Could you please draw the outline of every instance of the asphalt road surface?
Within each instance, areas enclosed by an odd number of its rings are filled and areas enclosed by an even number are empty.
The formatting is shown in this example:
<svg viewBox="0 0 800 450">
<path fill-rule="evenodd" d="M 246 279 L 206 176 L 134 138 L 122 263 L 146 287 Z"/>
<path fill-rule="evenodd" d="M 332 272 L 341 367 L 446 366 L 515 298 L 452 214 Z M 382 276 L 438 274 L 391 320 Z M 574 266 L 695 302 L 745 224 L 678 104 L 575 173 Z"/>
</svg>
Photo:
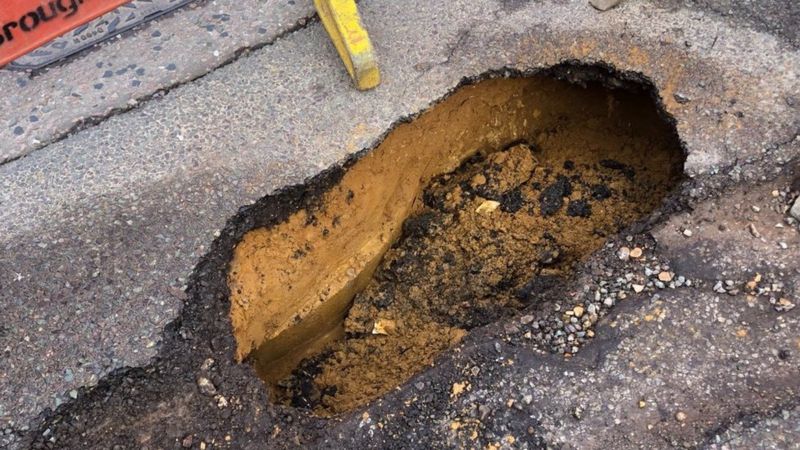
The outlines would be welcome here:
<svg viewBox="0 0 800 450">
<path fill-rule="evenodd" d="M 365 0 L 358 4 L 379 56 L 384 83 L 366 94 L 354 90 L 309 1 L 232 1 L 198 2 L 39 73 L 0 72 L 0 285 L 0 446 L 23 449 L 32 445 L 160 448 L 207 445 L 241 448 L 290 447 L 298 443 L 321 447 L 559 446 L 578 448 L 699 446 L 745 448 L 757 443 L 787 449 L 800 442 L 800 308 L 778 312 L 770 303 L 750 306 L 744 291 L 731 292 L 758 272 L 767 275 L 789 302 L 800 303 L 800 233 L 786 212 L 797 190 L 800 120 L 799 4 L 793 1 L 630 1 L 602 14 L 583 1 L 507 0 L 403 2 Z M 672 115 L 688 154 L 679 209 L 634 237 L 650 243 L 653 255 L 697 283 L 693 287 L 648 291 L 617 309 L 598 329 L 598 339 L 570 361 L 525 344 L 525 325 L 517 317 L 477 331 L 437 366 L 368 409 L 329 423 L 268 405 L 264 388 L 245 366 L 233 364 L 219 279 L 203 285 L 198 276 L 219 277 L 228 245 L 247 228 L 289 212 L 297 192 L 264 198 L 338 165 L 358 151 L 373 148 L 398 121 L 422 111 L 456 87 L 462 79 L 498 70 L 536 71 L 566 62 L 607 66 L 653 83 L 667 112 Z M 579 290 L 643 267 L 619 266 L 615 250 L 626 243 L 620 235 L 584 269 L 569 289 Z M 227 409 L 196 391 L 195 372 L 209 356 L 216 361 L 217 390 L 233 405 Z M 451 425 L 469 418 L 481 423 L 476 436 Z M 452 398 L 450 385 L 468 380 L 468 394 Z"/>
</svg>

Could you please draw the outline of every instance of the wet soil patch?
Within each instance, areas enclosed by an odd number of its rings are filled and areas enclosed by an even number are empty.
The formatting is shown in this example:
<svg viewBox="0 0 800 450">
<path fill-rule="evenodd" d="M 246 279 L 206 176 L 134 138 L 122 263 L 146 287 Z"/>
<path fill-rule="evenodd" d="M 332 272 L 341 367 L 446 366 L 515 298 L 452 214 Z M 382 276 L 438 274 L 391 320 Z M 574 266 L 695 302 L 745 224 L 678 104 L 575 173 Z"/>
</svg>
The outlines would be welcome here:
<svg viewBox="0 0 800 450">
<path fill-rule="evenodd" d="M 463 89 L 414 121 L 393 131 L 377 149 L 353 165 L 313 209 L 301 210 L 277 228 L 252 230 L 237 246 L 230 270 L 231 314 L 241 359 L 250 358 L 269 385 L 275 402 L 309 409 L 323 416 L 349 411 L 380 397 L 432 364 L 437 356 L 459 342 L 469 330 L 513 314 L 538 300 L 538 295 L 563 283 L 580 261 L 600 247 L 607 238 L 656 209 L 681 176 L 683 157 L 680 144 L 670 125 L 663 120 L 650 98 L 590 83 L 582 87 L 541 77 L 489 80 Z M 573 326 L 581 339 L 569 346 L 568 354 L 591 336 L 597 313 L 578 311 Z"/>
</svg>

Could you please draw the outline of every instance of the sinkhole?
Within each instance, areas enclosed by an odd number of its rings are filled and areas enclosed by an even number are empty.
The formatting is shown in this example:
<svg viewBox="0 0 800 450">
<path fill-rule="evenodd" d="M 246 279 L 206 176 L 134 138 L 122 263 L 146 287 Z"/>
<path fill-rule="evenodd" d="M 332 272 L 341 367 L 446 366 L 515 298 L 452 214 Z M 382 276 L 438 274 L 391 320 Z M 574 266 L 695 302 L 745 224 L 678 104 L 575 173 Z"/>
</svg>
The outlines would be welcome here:
<svg viewBox="0 0 800 450">
<path fill-rule="evenodd" d="M 391 131 L 380 145 L 348 164 L 345 173 L 313 203 L 275 226 L 250 230 L 236 245 L 228 276 L 231 300 L 230 314 L 239 360 L 249 360 L 269 386 L 274 402 L 309 409 L 321 416 L 332 416 L 367 404 L 421 372 L 474 328 L 514 314 L 535 302 L 540 280 L 565 280 L 580 261 L 601 247 L 607 238 L 659 208 L 665 196 L 680 179 L 685 156 L 674 128 L 661 112 L 651 89 L 646 85 L 617 80 L 570 82 L 543 75 L 491 78 L 465 85 L 425 112 Z"/>
</svg>

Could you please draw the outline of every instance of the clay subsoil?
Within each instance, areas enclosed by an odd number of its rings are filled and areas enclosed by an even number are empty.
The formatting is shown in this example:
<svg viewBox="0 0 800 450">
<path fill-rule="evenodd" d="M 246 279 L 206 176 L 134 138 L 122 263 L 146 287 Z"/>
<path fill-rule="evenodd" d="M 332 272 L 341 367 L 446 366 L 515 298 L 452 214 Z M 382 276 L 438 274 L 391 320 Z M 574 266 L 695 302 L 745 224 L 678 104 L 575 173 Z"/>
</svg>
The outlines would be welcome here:
<svg viewBox="0 0 800 450">
<path fill-rule="evenodd" d="M 291 375 L 274 384 L 276 400 L 287 405 L 312 409 L 319 415 L 327 416 L 351 410 L 385 394 L 434 362 L 437 355 L 458 343 L 469 330 L 514 314 L 537 301 L 546 287 L 564 283 L 577 263 L 599 248 L 608 237 L 657 208 L 679 177 L 681 166 L 679 145 L 665 124 L 642 133 L 624 121 L 631 111 L 619 114 L 609 110 L 607 118 L 566 119 L 537 134 L 533 141 L 517 142 L 497 151 L 476 155 L 453 172 L 435 178 L 423 191 L 423 204 L 403 225 L 402 238 L 389 250 L 366 288 L 356 296 L 344 322 L 345 337 L 323 348 L 319 353 L 303 360 Z M 589 339 L 598 316 L 593 313 L 576 317 L 580 340 Z M 575 346 L 564 352 L 568 358 Z"/>
</svg>

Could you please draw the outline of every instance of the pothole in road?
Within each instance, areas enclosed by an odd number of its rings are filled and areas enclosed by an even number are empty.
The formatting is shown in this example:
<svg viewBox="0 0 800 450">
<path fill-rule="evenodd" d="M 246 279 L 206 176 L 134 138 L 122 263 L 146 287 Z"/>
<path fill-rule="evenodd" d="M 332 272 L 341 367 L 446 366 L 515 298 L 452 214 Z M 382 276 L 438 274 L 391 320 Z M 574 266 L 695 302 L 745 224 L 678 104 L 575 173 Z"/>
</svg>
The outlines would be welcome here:
<svg viewBox="0 0 800 450">
<path fill-rule="evenodd" d="M 231 314 L 239 360 L 251 359 L 262 378 L 270 384 L 274 402 L 310 409 L 323 417 L 348 411 L 376 399 L 431 365 L 436 357 L 459 342 L 470 329 L 518 312 L 535 300 L 538 290 L 563 282 L 577 263 L 600 247 L 607 237 L 655 210 L 682 175 L 683 153 L 673 127 L 662 117 L 648 90 L 613 89 L 599 83 L 577 85 L 541 76 L 491 79 L 463 87 L 414 120 L 396 127 L 379 146 L 349 166 L 339 182 L 322 195 L 314 206 L 298 211 L 281 224 L 248 232 L 236 247 L 230 269 Z"/>
</svg>

